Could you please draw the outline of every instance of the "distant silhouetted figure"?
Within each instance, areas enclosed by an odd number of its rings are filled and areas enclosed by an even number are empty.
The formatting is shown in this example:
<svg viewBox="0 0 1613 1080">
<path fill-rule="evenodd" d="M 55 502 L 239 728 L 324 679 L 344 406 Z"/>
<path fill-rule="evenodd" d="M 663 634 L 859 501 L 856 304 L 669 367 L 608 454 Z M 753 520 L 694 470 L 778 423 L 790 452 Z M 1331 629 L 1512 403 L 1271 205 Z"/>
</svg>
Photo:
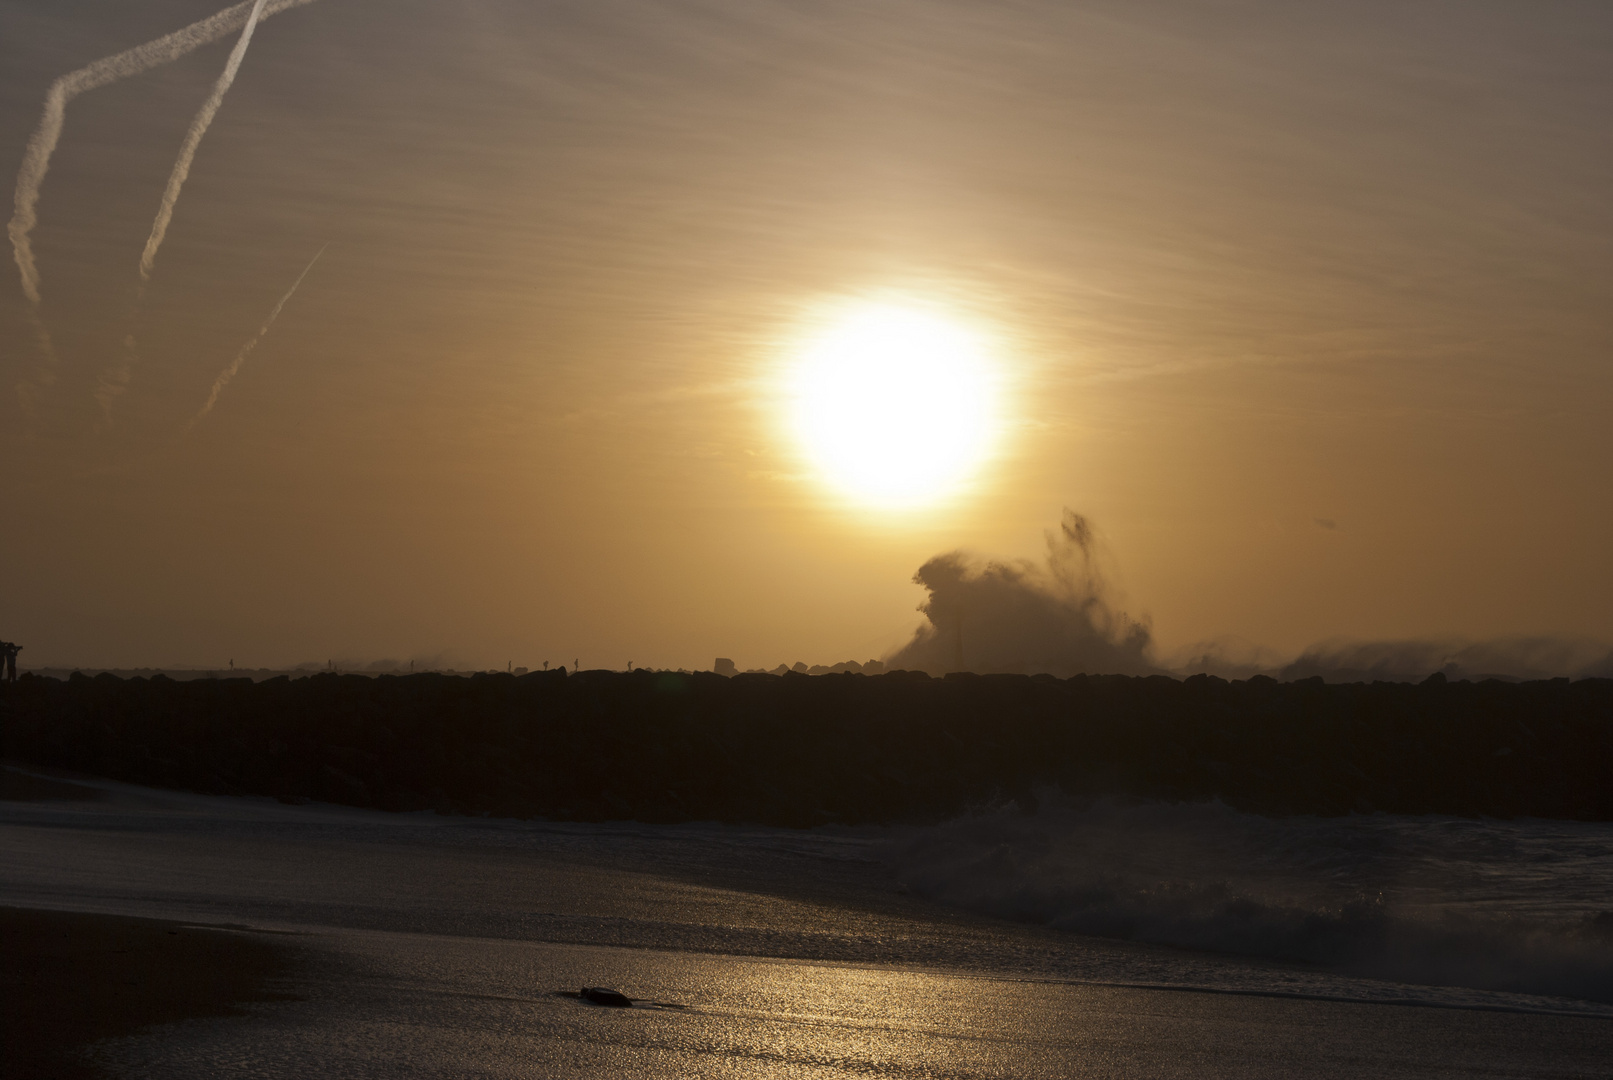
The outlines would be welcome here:
<svg viewBox="0 0 1613 1080">
<path fill-rule="evenodd" d="M 574 671 L 580 671 L 580 659 L 574 659 Z"/>
<path fill-rule="evenodd" d="M 5 681 L 13 683 L 17 681 L 16 663 L 17 655 L 22 650 L 22 646 L 9 642 L 0 642 L 0 659 L 3 659 L 4 668 L 3 675 Z"/>
</svg>

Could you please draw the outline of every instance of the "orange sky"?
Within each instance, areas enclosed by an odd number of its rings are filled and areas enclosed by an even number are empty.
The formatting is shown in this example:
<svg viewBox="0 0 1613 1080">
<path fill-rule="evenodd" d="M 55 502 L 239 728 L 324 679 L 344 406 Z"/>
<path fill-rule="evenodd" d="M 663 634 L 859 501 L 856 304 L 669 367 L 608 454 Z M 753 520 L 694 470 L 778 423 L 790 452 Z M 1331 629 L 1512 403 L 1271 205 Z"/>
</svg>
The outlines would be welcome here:
<svg viewBox="0 0 1613 1080">
<path fill-rule="evenodd" d="M 0 288 L 1 630 L 34 663 L 205 665 L 422 657 L 485 666 L 580 659 L 584 666 L 828 663 L 889 653 L 920 621 L 912 572 L 941 550 L 1034 558 L 1066 505 L 1095 521 L 1124 610 L 1151 619 L 1160 655 L 1227 634 L 1289 653 L 1320 639 L 1540 633 L 1613 639 L 1613 423 L 1613 128 L 1613 12 L 1600 3 L 1158 3 L 770 2 L 323 0 L 264 21 L 196 158 L 146 296 L 137 301 L 139 256 L 184 131 L 224 65 L 233 37 L 72 101 L 32 233 L 56 363 L 43 359 L 17 282 Z M 991 331 L 1004 382 L 999 450 L 968 486 L 920 513 L 851 506 L 815 478 L 781 422 L 780 375 L 803 320 L 826 304 L 899 293 Z M 0 159 L 17 168 L 54 77 L 213 13 L 211 2 L 17 2 L 0 6 Z M 185 432 L 214 382 L 322 244 L 329 249 L 205 418 Z M 93 391 L 133 335 L 130 385 L 104 415 Z"/>
</svg>

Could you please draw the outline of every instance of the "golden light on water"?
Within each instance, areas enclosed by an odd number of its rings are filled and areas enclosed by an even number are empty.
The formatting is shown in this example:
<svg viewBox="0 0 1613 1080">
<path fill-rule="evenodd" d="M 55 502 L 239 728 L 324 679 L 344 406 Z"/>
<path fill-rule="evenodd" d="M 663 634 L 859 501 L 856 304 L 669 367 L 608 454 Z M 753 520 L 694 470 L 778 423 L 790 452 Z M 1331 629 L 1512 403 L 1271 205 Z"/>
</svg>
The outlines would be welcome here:
<svg viewBox="0 0 1613 1080">
<path fill-rule="evenodd" d="M 806 334 L 792 353 L 786 381 L 787 421 L 792 434 L 822 480 L 837 493 L 872 507 L 906 510 L 936 503 L 963 490 L 987 459 L 998 436 L 1001 365 L 986 334 L 965 322 L 916 304 L 867 301 L 842 307 Z"/>
</svg>

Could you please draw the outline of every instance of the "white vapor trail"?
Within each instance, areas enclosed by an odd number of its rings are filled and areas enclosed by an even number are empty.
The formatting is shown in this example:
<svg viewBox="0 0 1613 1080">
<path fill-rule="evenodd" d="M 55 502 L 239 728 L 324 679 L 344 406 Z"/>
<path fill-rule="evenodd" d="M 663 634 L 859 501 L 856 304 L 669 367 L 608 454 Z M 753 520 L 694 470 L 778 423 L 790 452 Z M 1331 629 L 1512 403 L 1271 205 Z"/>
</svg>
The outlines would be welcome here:
<svg viewBox="0 0 1613 1080">
<path fill-rule="evenodd" d="M 250 354 L 271 328 L 281 311 L 326 249 L 328 244 L 320 249 L 272 310 L 255 336 L 246 343 L 234 359 L 216 378 L 206 402 L 187 427 L 187 431 L 207 415 L 215 405 L 222 391 L 238 372 Z"/>
<path fill-rule="evenodd" d="M 187 133 L 173 168 L 140 262 L 140 275 L 143 282 L 150 279 L 157 253 L 162 243 L 171 220 L 174 207 L 190 170 L 196 150 L 222 103 L 237 74 L 267 0 L 255 0 L 241 34 L 209 96 L 195 117 Z"/>
<path fill-rule="evenodd" d="M 40 190 L 62 132 L 68 103 L 83 93 L 175 61 L 198 48 L 222 38 L 247 24 L 255 9 L 261 9 L 259 20 L 315 0 L 245 0 L 235 5 L 150 42 L 94 62 L 56 79 L 47 91 L 42 117 L 26 148 L 16 185 L 14 214 L 7 227 L 26 297 L 36 310 L 41 302 L 40 279 L 29 236 L 37 221 L 37 206 Z"/>
</svg>

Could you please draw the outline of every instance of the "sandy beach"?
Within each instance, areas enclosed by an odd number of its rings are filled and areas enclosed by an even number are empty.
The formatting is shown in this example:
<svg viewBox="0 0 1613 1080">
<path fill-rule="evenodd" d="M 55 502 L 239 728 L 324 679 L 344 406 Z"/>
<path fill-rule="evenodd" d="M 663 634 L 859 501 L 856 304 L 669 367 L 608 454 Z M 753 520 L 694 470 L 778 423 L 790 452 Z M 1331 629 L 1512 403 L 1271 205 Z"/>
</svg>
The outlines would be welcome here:
<svg viewBox="0 0 1613 1080">
<path fill-rule="evenodd" d="M 47 958 L 30 977 L 67 989 L 77 1014 L 39 1005 L 62 1023 L 33 1027 L 36 1048 L 89 1043 L 87 1059 L 112 1076 L 888 1076 L 1008 1077 L 1087 1076 L 1604 1076 L 1613 1047 L 1613 1023 L 1597 1004 L 1349 978 L 1317 969 L 1092 938 L 970 914 L 914 898 L 879 854 L 890 838 L 868 831 L 790 831 L 711 826 L 566 825 L 382 813 L 162 792 L 78 777 L 97 799 L 0 802 L 0 904 L 102 915 L 97 919 L 13 912 L 8 926 Z M 559 994 L 583 985 L 611 985 L 641 1001 L 632 1011 L 602 1009 Z M 47 925 L 68 928 L 72 958 L 49 960 Z M 120 1004 L 128 977 L 147 979 L 136 1009 Z M 275 933 L 204 930 L 225 924 Z M 96 958 L 126 948 L 115 967 Z"/>
<path fill-rule="evenodd" d="M 142 1029 L 202 1018 L 242 1015 L 243 1003 L 288 1000 L 287 992 L 275 989 L 295 967 L 295 950 L 263 933 L 122 916 L 0 907 L 0 1041 L 5 1045 L 5 1075 L 12 1080 L 75 1080 L 107 1075 L 107 1069 L 83 1054 L 93 1044 L 131 1036 Z"/>
</svg>

